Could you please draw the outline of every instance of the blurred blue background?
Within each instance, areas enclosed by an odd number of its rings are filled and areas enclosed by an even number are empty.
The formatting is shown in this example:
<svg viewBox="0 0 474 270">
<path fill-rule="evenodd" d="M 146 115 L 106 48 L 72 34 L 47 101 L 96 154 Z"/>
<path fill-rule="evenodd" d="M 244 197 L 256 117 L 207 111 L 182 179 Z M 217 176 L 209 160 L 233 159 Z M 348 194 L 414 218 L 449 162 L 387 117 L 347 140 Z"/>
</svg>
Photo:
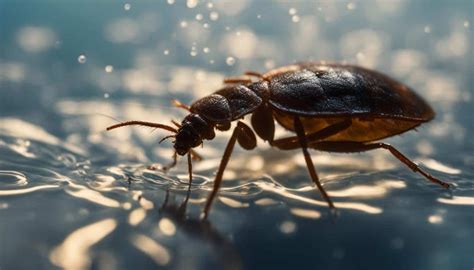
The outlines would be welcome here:
<svg viewBox="0 0 474 270">
<path fill-rule="evenodd" d="M 164 268 L 183 269 L 472 269 L 474 265 L 474 205 L 473 80 L 472 30 L 474 2 L 468 0 L 442 1 L 404 0 L 314 1 L 224 0 L 96 1 L 0 0 L 0 269 L 49 269 L 53 268 L 96 269 Z M 185 161 L 168 173 L 146 169 L 152 164 L 158 167 L 171 161 L 171 143 L 156 144 L 165 133 L 144 128 L 125 128 L 105 133 L 104 128 L 119 121 L 133 119 L 167 123 L 172 119 L 181 120 L 186 113 L 169 105 L 175 97 L 187 104 L 218 89 L 225 77 L 238 75 L 247 70 L 264 72 L 275 67 L 307 60 L 327 60 L 351 63 L 381 71 L 411 86 L 431 104 L 437 113 L 436 119 L 414 131 L 387 140 L 436 176 L 455 185 L 448 192 L 413 173 L 384 151 L 347 155 L 311 152 L 321 179 L 340 210 L 339 217 L 332 217 L 308 177 L 300 151 L 279 152 L 259 141 L 259 148 L 251 152 L 236 149 L 225 175 L 224 186 L 210 216 L 210 223 L 199 223 L 199 213 L 212 186 L 213 176 L 230 133 L 224 132 L 198 150 L 206 159 L 195 164 L 195 178 L 186 216 L 179 216 L 177 209 L 185 194 L 187 179 Z"/>
</svg>

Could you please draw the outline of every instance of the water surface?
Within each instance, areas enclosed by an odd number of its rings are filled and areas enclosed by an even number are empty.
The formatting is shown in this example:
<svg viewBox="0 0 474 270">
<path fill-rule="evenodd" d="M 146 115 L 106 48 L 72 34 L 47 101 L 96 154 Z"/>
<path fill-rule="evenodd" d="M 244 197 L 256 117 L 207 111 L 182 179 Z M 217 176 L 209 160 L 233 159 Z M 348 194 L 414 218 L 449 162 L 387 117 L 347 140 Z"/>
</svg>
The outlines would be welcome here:
<svg viewBox="0 0 474 270">
<path fill-rule="evenodd" d="M 474 265 L 474 200 L 473 85 L 472 27 L 474 11 L 472 1 L 267 1 L 84 1 L 22 1 L 2 0 L 0 7 L 0 269 L 132 269 L 158 268 L 182 269 L 472 269 Z M 185 158 L 168 174 L 159 169 L 172 160 L 171 142 L 157 143 L 167 132 L 145 128 L 125 128 L 106 133 L 105 127 L 123 120 L 135 119 L 167 123 L 172 119 L 181 120 L 186 112 L 170 105 L 174 97 L 188 103 L 219 88 L 224 77 L 237 75 L 247 70 L 263 71 L 286 64 L 308 59 L 342 61 L 380 70 L 410 85 L 432 105 L 437 113 L 436 119 L 414 131 L 387 140 L 434 175 L 454 185 L 451 190 L 444 190 L 412 172 L 383 150 L 349 155 L 311 152 L 321 180 L 338 207 L 338 216 L 331 215 L 324 201 L 309 180 L 302 155 L 299 151 L 278 152 L 259 141 L 257 150 L 249 152 L 236 148 L 208 222 L 199 222 L 200 212 L 212 187 L 214 174 L 230 132 L 219 133 L 216 139 L 197 150 L 205 159 L 194 164 L 194 181 L 186 212 L 181 206 L 188 184 Z M 278 137 L 286 133 L 278 129 Z"/>
</svg>

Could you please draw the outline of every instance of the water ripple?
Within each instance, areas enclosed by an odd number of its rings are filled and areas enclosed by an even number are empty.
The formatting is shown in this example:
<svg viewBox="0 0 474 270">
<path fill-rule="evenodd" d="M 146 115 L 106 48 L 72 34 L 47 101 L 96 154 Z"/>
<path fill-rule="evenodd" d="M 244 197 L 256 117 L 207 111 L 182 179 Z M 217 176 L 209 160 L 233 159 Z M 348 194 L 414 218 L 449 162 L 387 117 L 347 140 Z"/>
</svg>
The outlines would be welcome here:
<svg viewBox="0 0 474 270">
<path fill-rule="evenodd" d="M 12 171 L 0 170 L 0 186 L 2 187 L 17 186 L 24 186 L 28 184 L 28 182 L 27 178 L 23 173 L 15 171 Z"/>
</svg>

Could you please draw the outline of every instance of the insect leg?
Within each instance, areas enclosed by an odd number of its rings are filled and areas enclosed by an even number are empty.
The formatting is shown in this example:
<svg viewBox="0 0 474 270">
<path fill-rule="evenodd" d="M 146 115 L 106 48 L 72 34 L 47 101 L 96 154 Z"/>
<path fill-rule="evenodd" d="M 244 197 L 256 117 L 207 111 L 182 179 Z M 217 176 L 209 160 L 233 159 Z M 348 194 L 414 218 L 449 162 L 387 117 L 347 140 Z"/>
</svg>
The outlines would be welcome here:
<svg viewBox="0 0 474 270">
<path fill-rule="evenodd" d="M 256 139 L 255 133 L 253 132 L 251 128 L 242 122 L 239 121 L 236 128 L 238 129 L 237 140 L 238 144 L 243 148 L 246 150 L 251 150 L 255 148 L 257 144 Z"/>
<path fill-rule="evenodd" d="M 445 188 L 449 188 L 449 184 L 438 179 L 434 177 L 425 171 L 395 148 L 389 144 L 381 142 L 379 143 L 367 143 L 367 144 L 356 142 L 317 142 L 310 145 L 310 147 L 318 150 L 332 152 L 361 152 L 368 151 L 376 149 L 385 149 L 389 151 L 395 157 L 415 172 L 419 173 L 432 182 L 440 185 Z"/>
<path fill-rule="evenodd" d="M 313 133 L 308 134 L 305 136 L 307 141 L 311 144 L 311 142 L 316 141 L 322 140 L 338 133 L 348 128 L 351 124 L 351 119 L 345 120 L 324 128 L 320 130 Z M 300 144 L 298 140 L 298 136 L 289 137 L 276 140 L 270 143 L 271 145 L 283 150 L 290 150 L 300 148 Z"/>
<path fill-rule="evenodd" d="M 179 100 L 175 99 L 172 101 L 172 105 L 174 105 L 176 107 L 184 109 L 188 111 L 189 113 L 190 111 L 190 106 L 187 105 L 180 102 Z"/>
<path fill-rule="evenodd" d="M 192 149 L 190 149 L 190 153 L 192 158 L 192 160 L 196 161 L 200 161 L 203 160 L 203 157 L 198 153 L 194 150 Z"/>
<path fill-rule="evenodd" d="M 173 153 L 172 162 L 167 165 L 163 166 L 162 169 L 163 171 L 167 171 L 172 168 L 177 164 L 177 153 L 175 152 Z"/>
<path fill-rule="evenodd" d="M 330 208 L 335 208 L 333 203 L 321 184 L 318 177 L 313 163 L 310 155 L 308 151 L 308 144 L 303 125 L 297 115 L 294 119 L 294 127 L 296 132 L 298 136 L 299 142 L 302 149 L 310 176 L 320 191 L 322 195 L 328 204 Z"/>
<path fill-rule="evenodd" d="M 259 137 L 266 141 L 269 141 L 271 145 L 273 143 L 275 130 L 275 125 L 273 116 L 272 111 L 267 104 L 263 104 L 254 111 L 251 117 L 251 124 L 253 128 Z"/>
<path fill-rule="evenodd" d="M 209 213 L 210 208 L 215 197 L 219 189 L 222 179 L 224 171 L 229 160 L 234 146 L 238 136 L 239 131 L 240 130 L 236 127 L 233 132 L 231 137 L 226 147 L 222 158 L 215 178 L 212 192 L 210 193 L 203 211 L 203 220 L 206 220 Z"/>
<path fill-rule="evenodd" d="M 243 74 L 245 75 L 255 77 L 262 79 L 264 78 L 263 74 L 257 72 L 251 71 L 247 71 Z"/>
<path fill-rule="evenodd" d="M 250 83 L 253 81 L 247 77 L 243 76 L 238 76 L 240 77 L 231 77 L 225 78 L 223 82 L 226 84 L 245 84 Z"/>
<path fill-rule="evenodd" d="M 191 189 L 193 177 L 192 179 L 192 157 L 191 153 L 188 153 L 188 159 L 187 157 L 188 164 L 189 182 L 189 183 L 185 199 L 183 202 L 180 207 L 180 212 L 182 212 L 184 214 L 188 200 L 189 200 Z"/>
</svg>

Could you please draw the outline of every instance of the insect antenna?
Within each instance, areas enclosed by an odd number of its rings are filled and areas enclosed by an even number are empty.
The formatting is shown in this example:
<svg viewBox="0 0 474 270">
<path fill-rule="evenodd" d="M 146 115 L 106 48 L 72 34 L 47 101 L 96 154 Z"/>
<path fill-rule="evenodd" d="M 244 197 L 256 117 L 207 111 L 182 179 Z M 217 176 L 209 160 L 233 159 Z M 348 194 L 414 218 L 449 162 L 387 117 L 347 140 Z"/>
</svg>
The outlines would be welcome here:
<svg viewBox="0 0 474 270">
<path fill-rule="evenodd" d="M 159 145 L 160 144 L 167 139 L 173 138 L 177 136 L 173 135 L 169 135 L 167 136 L 166 136 L 159 141 Z"/>
<path fill-rule="evenodd" d="M 118 128 L 131 125 L 137 125 L 150 127 L 163 129 L 174 133 L 177 133 L 177 130 L 173 127 L 167 125 L 156 123 L 140 121 L 126 121 L 128 122 L 124 122 L 113 125 L 106 128 L 107 131 Z"/>
</svg>

